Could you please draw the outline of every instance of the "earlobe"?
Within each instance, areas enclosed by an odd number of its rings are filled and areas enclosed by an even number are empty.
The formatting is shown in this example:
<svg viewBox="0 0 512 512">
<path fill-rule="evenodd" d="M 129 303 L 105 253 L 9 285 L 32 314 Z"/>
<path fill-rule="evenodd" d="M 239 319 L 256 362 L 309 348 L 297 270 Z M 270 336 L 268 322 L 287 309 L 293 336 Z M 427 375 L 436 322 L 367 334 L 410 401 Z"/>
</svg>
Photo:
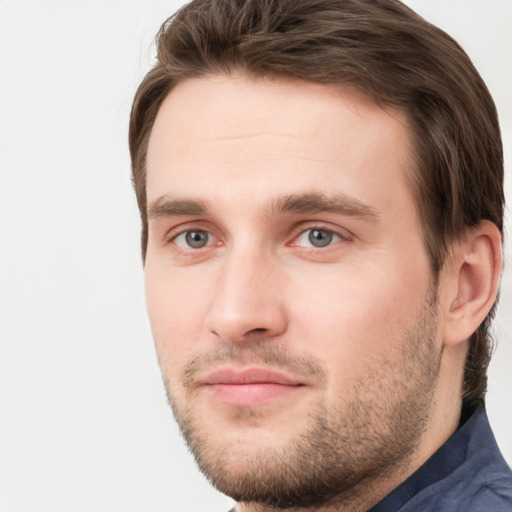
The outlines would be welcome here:
<svg viewBox="0 0 512 512">
<path fill-rule="evenodd" d="M 502 263 L 501 234 L 497 226 L 489 221 L 482 221 L 476 227 L 468 229 L 465 237 L 460 242 L 455 242 L 451 257 L 445 269 L 444 279 L 448 281 L 446 301 L 445 320 L 443 331 L 443 340 L 446 345 L 455 345 L 468 339 L 476 330 L 483 321 L 495 302 L 497 296 Z"/>
</svg>

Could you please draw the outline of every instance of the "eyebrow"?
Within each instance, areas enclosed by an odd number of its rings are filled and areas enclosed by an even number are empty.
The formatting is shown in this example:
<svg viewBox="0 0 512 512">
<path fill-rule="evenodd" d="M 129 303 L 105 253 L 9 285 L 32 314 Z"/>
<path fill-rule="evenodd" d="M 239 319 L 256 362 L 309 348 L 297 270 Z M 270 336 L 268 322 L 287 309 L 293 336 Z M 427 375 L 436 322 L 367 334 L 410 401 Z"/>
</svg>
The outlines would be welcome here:
<svg viewBox="0 0 512 512">
<path fill-rule="evenodd" d="M 377 211 L 368 205 L 352 197 L 342 194 L 338 194 L 331 196 L 319 193 L 308 193 L 304 194 L 293 194 L 272 200 L 267 210 L 269 215 L 273 217 L 287 213 L 311 214 L 322 213 L 332 213 L 352 217 L 359 217 L 364 219 L 376 221 L 379 217 Z M 155 220 L 166 217 L 187 216 L 200 216 L 209 214 L 206 202 L 194 199 L 174 199 L 167 196 L 163 196 L 149 203 L 147 210 L 148 219 Z"/>
<path fill-rule="evenodd" d="M 172 199 L 167 196 L 163 196 L 149 203 L 147 209 L 147 215 L 148 219 L 155 220 L 166 217 L 182 216 L 203 215 L 207 215 L 207 208 L 204 202 L 192 199 Z"/>
<path fill-rule="evenodd" d="M 321 213 L 332 213 L 352 217 L 358 217 L 369 220 L 377 221 L 380 218 L 376 210 L 368 205 L 352 197 L 342 194 L 337 194 L 332 196 L 318 193 L 308 193 L 306 194 L 295 194 L 274 200 L 271 204 L 269 209 L 269 213 L 274 216 L 279 214 L 291 212 L 292 213 L 310 214 Z"/>
</svg>

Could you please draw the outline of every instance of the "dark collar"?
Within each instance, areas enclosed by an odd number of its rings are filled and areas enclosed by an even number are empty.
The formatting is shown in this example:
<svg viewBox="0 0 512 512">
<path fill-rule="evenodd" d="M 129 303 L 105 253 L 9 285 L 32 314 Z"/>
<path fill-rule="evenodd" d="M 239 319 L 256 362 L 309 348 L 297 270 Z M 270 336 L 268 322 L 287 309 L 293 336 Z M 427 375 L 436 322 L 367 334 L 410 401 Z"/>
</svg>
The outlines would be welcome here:
<svg viewBox="0 0 512 512">
<path fill-rule="evenodd" d="M 498 449 L 487 418 L 483 401 L 469 417 L 434 455 L 423 464 L 419 469 L 368 512 L 388 512 L 397 511 L 412 498 L 434 484 L 448 478 L 454 471 L 462 466 L 466 466 L 468 475 L 487 464 L 489 458 L 495 457 Z"/>
</svg>

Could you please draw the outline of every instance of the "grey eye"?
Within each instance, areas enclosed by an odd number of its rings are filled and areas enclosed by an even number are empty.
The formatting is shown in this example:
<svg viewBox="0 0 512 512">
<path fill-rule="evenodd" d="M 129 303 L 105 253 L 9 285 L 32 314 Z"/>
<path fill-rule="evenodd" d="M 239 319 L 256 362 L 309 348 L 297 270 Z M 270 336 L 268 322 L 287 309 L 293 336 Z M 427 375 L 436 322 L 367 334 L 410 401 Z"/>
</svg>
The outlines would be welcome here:
<svg viewBox="0 0 512 512">
<path fill-rule="evenodd" d="M 195 231 L 187 231 L 182 233 L 175 238 L 174 241 L 177 245 L 185 249 L 190 248 L 194 249 L 198 249 L 202 248 L 206 246 L 210 243 L 210 236 L 208 232 L 200 230 Z"/>
<path fill-rule="evenodd" d="M 327 246 L 331 244 L 333 240 L 333 233 L 325 230 L 317 229 L 309 229 L 308 239 L 311 244 L 315 247 L 323 247 Z"/>
<path fill-rule="evenodd" d="M 201 248 L 207 245 L 208 241 L 208 233 L 204 231 L 191 231 L 186 233 L 186 241 L 189 246 L 193 248 Z"/>
</svg>

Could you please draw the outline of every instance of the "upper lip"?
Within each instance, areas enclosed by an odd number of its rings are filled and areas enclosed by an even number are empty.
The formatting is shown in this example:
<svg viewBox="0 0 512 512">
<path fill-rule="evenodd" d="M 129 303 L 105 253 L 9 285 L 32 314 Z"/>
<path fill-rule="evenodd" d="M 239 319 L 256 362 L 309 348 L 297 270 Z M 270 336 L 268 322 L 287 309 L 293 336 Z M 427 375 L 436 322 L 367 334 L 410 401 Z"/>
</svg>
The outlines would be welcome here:
<svg viewBox="0 0 512 512">
<path fill-rule="evenodd" d="M 277 384 L 291 386 L 297 386 L 305 384 L 300 380 L 286 375 L 280 372 L 274 370 L 262 368 L 231 368 L 223 368 L 215 370 L 207 374 L 204 378 L 200 379 L 200 384 L 211 385 L 219 384 L 230 385 L 267 384 Z"/>
</svg>

